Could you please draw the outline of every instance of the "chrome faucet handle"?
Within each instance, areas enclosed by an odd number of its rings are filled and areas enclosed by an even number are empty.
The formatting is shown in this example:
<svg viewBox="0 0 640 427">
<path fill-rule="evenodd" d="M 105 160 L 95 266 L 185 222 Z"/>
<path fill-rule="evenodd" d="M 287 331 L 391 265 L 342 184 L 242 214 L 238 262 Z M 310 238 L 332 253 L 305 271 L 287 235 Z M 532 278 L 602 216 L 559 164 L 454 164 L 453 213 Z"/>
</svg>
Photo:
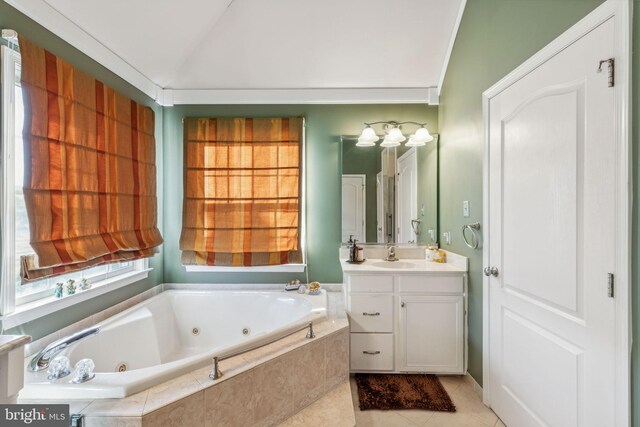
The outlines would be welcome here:
<svg viewBox="0 0 640 427">
<path fill-rule="evenodd" d="M 47 372 L 48 374 L 47 379 L 54 380 L 62 378 L 70 374 L 70 368 L 69 370 L 70 363 L 69 359 L 65 356 L 57 356 L 48 364 L 48 368 Z"/>
<path fill-rule="evenodd" d="M 72 380 L 72 382 L 77 384 L 85 382 L 90 380 L 95 377 L 94 368 L 95 370 L 95 364 L 92 359 L 86 358 L 77 362 L 75 366 L 75 376 Z"/>
</svg>

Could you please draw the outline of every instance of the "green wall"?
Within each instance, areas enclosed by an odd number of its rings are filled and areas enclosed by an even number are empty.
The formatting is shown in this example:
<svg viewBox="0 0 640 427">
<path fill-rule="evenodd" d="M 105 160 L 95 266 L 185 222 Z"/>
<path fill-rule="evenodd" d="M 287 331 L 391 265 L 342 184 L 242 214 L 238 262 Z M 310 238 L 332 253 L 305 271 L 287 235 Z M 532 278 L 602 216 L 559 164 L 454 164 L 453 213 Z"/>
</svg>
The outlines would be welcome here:
<svg viewBox="0 0 640 427">
<path fill-rule="evenodd" d="M 145 105 L 149 106 L 155 111 L 157 152 L 156 160 L 158 169 L 158 177 L 162 176 L 162 132 L 163 110 L 151 99 L 144 94 L 55 35 L 4 2 L 0 0 L 0 28 L 14 30 L 96 78 L 118 91 Z M 162 252 L 151 259 L 150 264 L 153 269 L 147 279 L 109 293 L 92 300 L 74 306 L 3 332 L 7 334 L 25 334 L 32 335 L 33 339 L 37 339 L 88 316 L 107 308 L 163 282 Z M 159 177 L 158 188 L 158 194 L 159 204 L 162 205 L 162 196 L 163 190 L 162 183 Z M 162 231 L 162 212 L 159 211 L 159 226 Z"/>
<path fill-rule="evenodd" d="M 487 89 L 599 5 L 602 0 L 468 0 L 448 67 L 441 94 L 439 111 L 440 147 L 440 232 L 452 231 L 452 244 L 442 247 L 470 258 L 469 292 L 469 373 L 482 385 L 482 248 L 471 250 L 463 243 L 460 231 L 463 224 L 482 220 L 482 170 L 483 137 L 482 92 Z M 465 200 L 470 201 L 471 215 L 468 219 L 462 217 L 462 205 Z"/>
<path fill-rule="evenodd" d="M 429 122 L 430 132 L 437 133 L 437 107 L 422 105 L 395 105 L 262 105 L 178 106 L 165 109 L 164 118 L 165 194 L 164 217 L 167 225 L 164 230 L 165 244 L 165 282 L 252 283 L 283 283 L 294 277 L 304 279 L 304 274 L 280 273 L 187 273 L 180 262 L 179 239 L 181 228 L 182 204 L 182 165 L 183 153 L 182 118 L 196 116 L 249 116 L 258 117 L 303 115 L 306 119 L 308 266 L 310 280 L 317 280 L 324 283 L 342 283 L 342 274 L 338 259 L 338 249 L 341 238 L 341 170 L 342 160 L 340 135 L 352 135 L 361 133 L 363 122 L 382 120 L 413 121 Z"/>
</svg>

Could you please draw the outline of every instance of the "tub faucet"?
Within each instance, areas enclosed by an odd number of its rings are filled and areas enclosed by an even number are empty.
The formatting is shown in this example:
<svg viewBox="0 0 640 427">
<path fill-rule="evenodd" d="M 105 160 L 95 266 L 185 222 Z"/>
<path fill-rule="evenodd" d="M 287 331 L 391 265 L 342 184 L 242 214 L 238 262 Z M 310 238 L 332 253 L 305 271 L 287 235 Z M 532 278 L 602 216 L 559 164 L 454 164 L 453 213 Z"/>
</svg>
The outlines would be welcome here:
<svg viewBox="0 0 640 427">
<path fill-rule="evenodd" d="M 64 350 L 69 346 L 75 343 L 99 332 L 101 327 L 100 325 L 88 328 L 66 337 L 52 343 L 47 346 L 33 357 L 29 364 L 30 371 L 40 371 L 45 369 L 49 366 L 49 362 L 58 354 Z"/>
<path fill-rule="evenodd" d="M 387 248 L 387 257 L 383 260 L 388 261 L 397 261 L 399 260 L 396 256 L 395 252 L 396 248 L 396 246 L 392 245 L 388 245 Z"/>
</svg>

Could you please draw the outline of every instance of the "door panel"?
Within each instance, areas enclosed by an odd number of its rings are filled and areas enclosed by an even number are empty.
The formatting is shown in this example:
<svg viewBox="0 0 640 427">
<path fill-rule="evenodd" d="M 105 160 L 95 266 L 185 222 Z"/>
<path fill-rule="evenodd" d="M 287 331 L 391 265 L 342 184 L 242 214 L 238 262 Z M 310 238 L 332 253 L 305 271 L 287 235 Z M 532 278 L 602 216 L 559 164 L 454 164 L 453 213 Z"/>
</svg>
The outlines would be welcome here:
<svg viewBox="0 0 640 427">
<path fill-rule="evenodd" d="M 415 149 L 411 149 L 400 157 L 397 161 L 398 180 L 397 183 L 398 188 L 397 197 L 398 238 L 396 243 L 415 243 L 417 237 L 412 226 L 412 220 L 417 219 L 417 157 Z"/>
<path fill-rule="evenodd" d="M 464 334 L 464 301 L 463 296 L 401 296 L 400 301 L 400 362 L 399 371 L 410 372 L 417 372 L 424 371 L 442 373 L 462 373 L 464 361 L 464 351 L 460 337 Z"/>
<path fill-rule="evenodd" d="M 489 278 L 489 375 L 490 405 L 508 426 L 613 426 L 615 422 L 615 302 L 607 294 L 607 273 L 615 273 L 616 189 L 615 91 L 607 85 L 607 73 L 596 73 L 599 61 L 613 56 L 613 22 L 611 18 L 489 100 L 489 255 L 489 265 L 497 267 L 500 275 Z"/>
<path fill-rule="evenodd" d="M 357 241 L 364 242 L 366 238 L 365 234 L 366 230 L 365 225 L 365 175 L 342 175 L 342 241 L 347 242 L 351 234 Z"/>
<path fill-rule="evenodd" d="M 584 108 L 584 83 L 563 88 L 554 88 L 542 91 L 516 108 L 514 112 L 503 120 L 503 135 L 502 146 L 504 171 L 502 175 L 503 201 L 503 262 L 510 267 L 503 272 L 504 287 L 525 294 L 543 304 L 549 304 L 574 314 L 578 312 L 578 304 L 581 294 L 581 282 L 577 280 L 577 264 L 575 247 L 577 236 L 582 234 L 582 221 L 577 209 L 582 200 L 582 178 L 577 172 L 583 170 L 583 159 L 582 152 L 584 133 L 577 131 L 585 127 Z M 523 229 L 523 224 L 545 224 L 530 235 Z M 531 170 L 530 165 L 546 165 L 532 170 L 533 174 L 523 174 L 522 170 Z M 566 285 L 561 287 L 555 286 L 557 281 Z M 528 245 L 521 245 L 522 239 L 526 239 Z M 554 117 L 554 121 L 549 124 L 548 117 Z"/>
</svg>

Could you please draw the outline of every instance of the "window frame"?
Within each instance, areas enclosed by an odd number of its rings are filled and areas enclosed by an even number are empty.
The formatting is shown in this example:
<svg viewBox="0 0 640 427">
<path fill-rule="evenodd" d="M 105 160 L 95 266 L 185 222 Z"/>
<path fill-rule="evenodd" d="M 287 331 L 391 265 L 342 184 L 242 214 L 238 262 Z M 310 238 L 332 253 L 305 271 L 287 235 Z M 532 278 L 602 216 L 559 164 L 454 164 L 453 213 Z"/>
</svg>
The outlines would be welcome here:
<svg viewBox="0 0 640 427">
<path fill-rule="evenodd" d="M 17 296 L 16 287 L 16 260 L 15 229 L 16 216 L 15 191 L 15 103 L 15 86 L 19 75 L 16 71 L 21 65 L 20 53 L 8 46 L 0 45 L 0 107 L 2 128 L 0 154 L 0 319 L 3 331 L 98 296 L 148 277 L 150 269 L 148 259 L 133 260 L 130 266 L 113 271 L 108 271 L 87 276 L 92 282 L 93 288 L 60 298 L 54 298 L 51 287 L 23 296 Z"/>
</svg>

